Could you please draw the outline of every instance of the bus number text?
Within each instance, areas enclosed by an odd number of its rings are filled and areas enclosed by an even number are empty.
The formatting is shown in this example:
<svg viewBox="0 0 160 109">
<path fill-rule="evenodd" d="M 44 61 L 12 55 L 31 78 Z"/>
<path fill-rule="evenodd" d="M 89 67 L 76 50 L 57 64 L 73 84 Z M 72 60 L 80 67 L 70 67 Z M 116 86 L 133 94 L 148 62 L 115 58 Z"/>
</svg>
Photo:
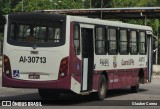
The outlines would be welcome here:
<svg viewBox="0 0 160 109">
<path fill-rule="evenodd" d="M 23 62 L 24 63 L 28 62 L 29 63 L 46 63 L 46 57 L 41 57 L 35 56 L 37 57 L 32 56 L 34 57 L 28 56 L 29 57 L 25 56 L 21 56 L 19 60 L 19 63 Z"/>
</svg>

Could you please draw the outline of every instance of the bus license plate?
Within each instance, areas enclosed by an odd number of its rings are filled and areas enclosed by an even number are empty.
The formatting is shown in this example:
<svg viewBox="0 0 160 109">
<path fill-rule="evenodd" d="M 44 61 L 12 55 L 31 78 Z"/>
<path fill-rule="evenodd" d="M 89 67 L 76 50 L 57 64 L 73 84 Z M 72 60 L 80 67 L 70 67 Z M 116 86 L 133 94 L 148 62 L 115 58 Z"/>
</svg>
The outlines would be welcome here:
<svg viewBox="0 0 160 109">
<path fill-rule="evenodd" d="M 40 75 L 34 74 L 30 74 L 29 77 L 29 79 L 40 79 Z"/>
</svg>

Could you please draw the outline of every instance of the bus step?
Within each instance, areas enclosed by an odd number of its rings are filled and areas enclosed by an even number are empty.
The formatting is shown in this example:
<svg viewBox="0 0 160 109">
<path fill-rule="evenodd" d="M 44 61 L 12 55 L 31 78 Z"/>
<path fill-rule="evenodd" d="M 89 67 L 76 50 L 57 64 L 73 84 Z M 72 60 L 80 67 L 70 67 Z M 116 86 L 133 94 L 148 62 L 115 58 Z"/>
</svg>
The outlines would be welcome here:
<svg viewBox="0 0 160 109">
<path fill-rule="evenodd" d="M 79 94 L 84 95 L 89 95 L 91 93 L 89 91 L 85 91 L 84 93 L 84 91 Z"/>
</svg>

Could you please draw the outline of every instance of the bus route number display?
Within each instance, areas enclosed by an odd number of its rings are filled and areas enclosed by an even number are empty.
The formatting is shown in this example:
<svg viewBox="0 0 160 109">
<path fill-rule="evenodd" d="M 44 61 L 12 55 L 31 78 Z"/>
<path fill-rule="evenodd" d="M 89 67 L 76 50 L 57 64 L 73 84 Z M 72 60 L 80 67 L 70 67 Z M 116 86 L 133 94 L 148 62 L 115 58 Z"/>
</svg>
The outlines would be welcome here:
<svg viewBox="0 0 160 109">
<path fill-rule="evenodd" d="M 33 56 L 34 57 L 28 56 L 29 57 L 25 56 L 21 56 L 19 60 L 19 63 L 22 63 L 20 62 L 24 63 L 28 62 L 29 63 L 46 63 L 46 57 L 41 57 L 35 56 L 37 57 Z"/>
</svg>

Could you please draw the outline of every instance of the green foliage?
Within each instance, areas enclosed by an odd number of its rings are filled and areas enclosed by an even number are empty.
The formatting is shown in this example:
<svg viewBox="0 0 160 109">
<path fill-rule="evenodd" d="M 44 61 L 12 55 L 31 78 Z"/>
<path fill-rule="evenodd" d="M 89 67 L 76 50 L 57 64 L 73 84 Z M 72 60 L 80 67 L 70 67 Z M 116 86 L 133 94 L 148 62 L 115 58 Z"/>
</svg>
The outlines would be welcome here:
<svg viewBox="0 0 160 109">
<path fill-rule="evenodd" d="M 132 7 L 148 7 L 152 6 L 152 7 L 160 5 L 160 0 L 4 0 L 0 0 L 0 33 L 2 33 L 4 28 L 4 20 L 5 22 L 3 15 L 14 12 L 21 12 L 22 10 L 26 12 L 28 12 L 38 10 L 57 9 L 68 9 L 87 8 L 102 8 L 100 7 L 107 8 L 113 8 Z M 154 31 L 155 34 L 157 34 L 157 30 L 160 34 L 160 29 L 158 30 L 156 29 L 159 28 L 159 20 L 153 19 L 149 20 L 148 18 L 147 23 L 147 25 L 152 27 Z M 136 19 L 127 20 L 129 19 L 120 19 L 124 22 L 144 25 L 144 19 L 134 20 Z M 22 1 L 23 1 L 23 5 L 22 6 Z M 3 35 L 0 34 L 2 37 Z M 102 2 L 104 3 L 101 3 Z"/>
<path fill-rule="evenodd" d="M 95 8 L 101 8 L 101 5 L 103 8 L 107 8 L 112 7 L 113 0 L 91 0 L 92 7 Z M 102 3 L 101 4 L 101 2 L 102 2 Z"/>
<path fill-rule="evenodd" d="M 73 0 L 24 0 L 23 5 L 23 10 L 22 7 L 22 2 L 19 2 L 14 9 L 14 12 L 21 11 L 22 11 L 22 10 L 27 12 L 31 11 L 40 10 L 55 9 L 65 9 L 78 8 L 82 8 L 82 2 L 80 2 L 80 0 L 75 1 Z"/>
<path fill-rule="evenodd" d="M 127 7 L 135 7 L 140 0 L 112 0 L 111 2 L 111 6 L 116 8 Z"/>
</svg>

